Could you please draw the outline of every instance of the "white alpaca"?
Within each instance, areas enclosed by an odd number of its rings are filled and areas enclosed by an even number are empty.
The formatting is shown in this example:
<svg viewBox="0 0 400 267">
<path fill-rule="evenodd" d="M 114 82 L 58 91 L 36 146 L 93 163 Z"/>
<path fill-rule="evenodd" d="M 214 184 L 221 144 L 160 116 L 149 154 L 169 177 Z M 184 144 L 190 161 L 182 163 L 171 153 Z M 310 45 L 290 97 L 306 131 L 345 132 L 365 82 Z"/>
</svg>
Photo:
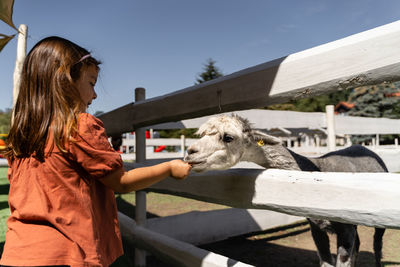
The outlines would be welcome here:
<svg viewBox="0 0 400 267">
<path fill-rule="evenodd" d="M 307 158 L 297 154 L 283 146 L 279 139 L 252 128 L 248 121 L 236 115 L 230 116 L 219 116 L 213 117 L 200 127 L 197 133 L 202 137 L 188 148 L 188 154 L 184 159 L 193 166 L 194 171 L 222 170 L 230 168 L 240 161 L 250 161 L 266 168 L 273 168 L 291 170 L 335 172 L 388 172 L 382 160 L 373 152 L 361 146 L 356 146 L 326 154 L 318 158 Z M 328 232 L 337 233 L 337 253 L 336 266 L 354 266 L 360 243 L 357 231 L 357 226 L 324 220 L 308 219 L 310 224 L 313 238 L 317 248 L 321 266 L 332 266 L 336 263 L 330 252 Z M 382 246 L 382 239 L 385 229 L 375 228 L 374 246 L 376 265 L 381 266 Z"/>
</svg>

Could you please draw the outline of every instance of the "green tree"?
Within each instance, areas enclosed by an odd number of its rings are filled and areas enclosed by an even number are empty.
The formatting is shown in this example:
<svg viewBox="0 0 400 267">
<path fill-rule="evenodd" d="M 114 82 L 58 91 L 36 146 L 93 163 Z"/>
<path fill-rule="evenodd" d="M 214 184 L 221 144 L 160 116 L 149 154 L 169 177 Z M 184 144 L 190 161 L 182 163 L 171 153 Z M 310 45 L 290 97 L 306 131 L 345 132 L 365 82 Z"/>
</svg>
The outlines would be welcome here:
<svg viewBox="0 0 400 267">
<path fill-rule="evenodd" d="M 0 133 L 2 134 L 6 134 L 8 133 L 10 129 L 11 115 L 11 109 L 8 109 L 4 111 L 0 110 Z"/>
<path fill-rule="evenodd" d="M 216 61 L 210 58 L 207 61 L 203 68 L 203 72 L 199 74 L 196 80 L 197 81 L 196 84 L 198 84 L 223 76 L 223 74 L 219 69 L 219 68 L 215 66 Z"/>
<path fill-rule="evenodd" d="M 189 128 L 187 129 L 182 129 L 164 130 L 159 130 L 160 138 L 180 138 L 181 135 L 185 135 L 186 138 L 194 138 L 196 137 L 194 133 L 198 130 L 193 128 Z"/>
<path fill-rule="evenodd" d="M 349 102 L 356 104 L 347 114 L 352 116 L 371 117 L 382 117 L 394 119 L 400 119 L 400 96 L 398 95 L 400 86 L 400 82 L 393 83 L 385 83 L 372 86 L 367 86 L 356 88 L 349 96 Z"/>
<path fill-rule="evenodd" d="M 206 64 L 204 64 L 202 73 L 197 76 L 195 84 L 199 84 L 219 77 L 223 76 L 222 72 L 215 65 L 216 61 L 215 61 L 211 58 L 207 60 Z M 193 133 L 195 133 L 197 129 L 173 129 L 169 130 L 159 130 L 160 136 L 162 138 L 180 138 L 181 135 L 185 135 L 185 137 L 190 138 L 194 138 L 197 136 Z"/>
<path fill-rule="evenodd" d="M 273 105 L 266 107 L 266 109 L 279 110 L 287 110 L 305 112 L 325 112 L 326 105 L 335 105 L 342 101 L 347 101 L 348 97 L 352 90 L 343 90 L 328 94 L 307 98 L 303 98 L 291 101 L 287 103 L 283 104 L 279 104 Z"/>
<path fill-rule="evenodd" d="M 379 118 L 381 117 L 393 119 L 400 119 L 400 96 L 399 94 L 400 82 L 396 82 L 392 83 L 385 83 L 372 86 L 366 86 L 355 88 L 349 96 L 349 102 L 350 102 L 356 105 L 346 113 L 347 115 L 365 117 L 374 117 Z M 352 143 L 360 143 L 371 140 L 375 136 L 369 135 L 356 135 L 352 136 Z M 393 143 L 394 138 L 398 138 L 400 135 L 386 135 L 381 137 L 381 143 Z"/>
</svg>

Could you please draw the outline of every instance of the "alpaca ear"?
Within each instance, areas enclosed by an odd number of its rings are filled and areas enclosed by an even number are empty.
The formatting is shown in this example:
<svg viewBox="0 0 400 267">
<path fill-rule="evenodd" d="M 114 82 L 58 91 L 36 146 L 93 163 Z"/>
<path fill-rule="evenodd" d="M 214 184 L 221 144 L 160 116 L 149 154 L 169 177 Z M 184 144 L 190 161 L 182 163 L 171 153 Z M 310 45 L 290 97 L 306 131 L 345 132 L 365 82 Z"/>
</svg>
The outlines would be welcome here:
<svg viewBox="0 0 400 267">
<path fill-rule="evenodd" d="M 254 141 L 258 143 L 258 145 L 262 146 L 265 145 L 275 145 L 280 144 L 283 142 L 279 138 L 272 136 L 260 131 L 253 130 L 251 134 L 252 134 Z"/>
</svg>

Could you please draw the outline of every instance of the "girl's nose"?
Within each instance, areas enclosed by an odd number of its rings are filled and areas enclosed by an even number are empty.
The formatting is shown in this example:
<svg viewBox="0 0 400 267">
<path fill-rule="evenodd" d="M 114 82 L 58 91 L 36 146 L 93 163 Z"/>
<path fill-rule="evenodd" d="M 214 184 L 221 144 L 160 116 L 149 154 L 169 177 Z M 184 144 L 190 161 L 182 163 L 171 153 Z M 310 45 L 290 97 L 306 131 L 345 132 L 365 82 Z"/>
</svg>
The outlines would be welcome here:
<svg viewBox="0 0 400 267">
<path fill-rule="evenodd" d="M 96 99 L 97 97 L 97 95 L 95 91 L 94 90 L 93 99 Z"/>
</svg>

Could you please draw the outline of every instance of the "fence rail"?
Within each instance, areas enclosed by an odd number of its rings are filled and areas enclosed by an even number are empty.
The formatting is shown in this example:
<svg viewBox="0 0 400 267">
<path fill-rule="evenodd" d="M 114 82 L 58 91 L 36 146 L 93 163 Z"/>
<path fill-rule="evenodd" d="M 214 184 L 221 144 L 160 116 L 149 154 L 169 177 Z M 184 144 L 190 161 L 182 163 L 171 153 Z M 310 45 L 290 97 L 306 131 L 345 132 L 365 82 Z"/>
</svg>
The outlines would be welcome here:
<svg viewBox="0 0 400 267">
<path fill-rule="evenodd" d="M 307 112 L 287 111 L 273 110 L 251 109 L 249 110 L 235 111 L 235 113 L 245 118 L 251 118 L 251 122 L 254 128 L 261 129 L 288 128 L 327 129 L 326 113 L 322 112 Z M 400 134 L 400 120 L 396 119 L 347 116 L 338 115 L 334 117 L 335 130 L 336 134 L 353 134 L 357 135 L 372 134 Z M 197 128 L 208 120 L 212 116 L 205 116 L 197 118 L 173 122 L 151 125 L 147 127 L 156 130 L 163 129 L 174 129 Z M 148 142 L 154 142 L 150 139 L 147 139 Z M 187 139 L 189 143 L 192 140 Z M 221 113 L 228 114 L 231 112 Z"/>
<path fill-rule="evenodd" d="M 212 171 L 204 173 L 193 173 L 185 181 L 177 181 L 173 179 L 166 179 L 150 187 L 148 191 L 178 195 L 204 201 L 238 208 L 253 209 L 264 209 L 276 211 L 292 215 L 328 219 L 347 223 L 378 227 L 400 229 L 400 175 L 391 173 L 349 173 L 293 171 L 272 169 L 267 170 L 254 167 L 250 169 L 242 168 L 235 168 L 225 171 Z M 145 164 L 139 164 L 126 163 L 124 168 L 129 169 L 136 167 L 151 165 L 159 161 L 150 161 Z"/>
</svg>

